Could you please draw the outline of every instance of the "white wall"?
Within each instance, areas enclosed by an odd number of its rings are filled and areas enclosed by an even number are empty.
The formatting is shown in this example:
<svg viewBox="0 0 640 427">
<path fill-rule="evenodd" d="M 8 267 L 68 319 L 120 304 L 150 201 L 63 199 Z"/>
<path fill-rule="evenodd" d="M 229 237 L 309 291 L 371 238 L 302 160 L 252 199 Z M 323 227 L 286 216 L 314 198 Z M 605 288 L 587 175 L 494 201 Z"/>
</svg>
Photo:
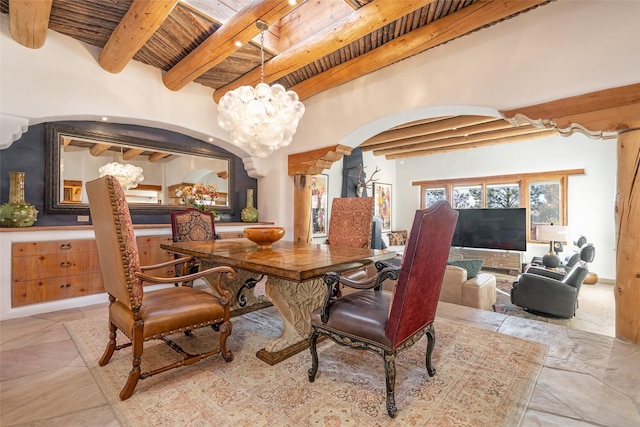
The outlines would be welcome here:
<svg viewBox="0 0 640 427">
<path fill-rule="evenodd" d="M 229 138 L 216 124 L 217 113 L 210 89 L 194 83 L 178 92 L 172 92 L 162 85 L 160 71 L 131 61 L 122 73 L 114 75 L 102 70 L 97 63 L 97 49 L 50 31 L 44 47 L 37 50 L 24 48 L 13 41 L 8 32 L 7 15 L 1 16 L 0 55 L 0 115 L 3 123 L 18 127 L 15 118 L 26 118 L 31 123 L 72 118 L 93 120 L 107 114 L 114 121 L 154 126 L 177 131 L 205 140 L 212 135 L 220 146 L 242 157 L 247 168 L 260 177 L 258 207 L 261 219 L 277 222 L 286 227 L 289 239 L 293 229 L 293 178 L 287 175 L 287 154 L 306 151 L 339 143 L 354 147 L 372 135 L 400 123 L 438 115 L 482 112 L 497 116 L 497 110 L 529 105 L 603 89 L 636 83 L 640 80 L 640 39 L 637 28 L 640 5 L 638 1 L 563 1 L 559 0 L 512 19 L 463 37 L 305 100 L 306 111 L 292 145 L 266 159 L 253 159 L 224 141 Z M 331 170 L 330 193 L 336 190 L 335 169 L 338 163 Z M 389 182 L 399 189 L 400 174 Z M 595 209 L 587 209 L 584 215 L 595 215 Z M 572 215 L 580 210 L 570 207 Z M 2 137 L 12 134 L 3 130 Z M 475 151 L 464 156 L 475 156 Z"/>
</svg>

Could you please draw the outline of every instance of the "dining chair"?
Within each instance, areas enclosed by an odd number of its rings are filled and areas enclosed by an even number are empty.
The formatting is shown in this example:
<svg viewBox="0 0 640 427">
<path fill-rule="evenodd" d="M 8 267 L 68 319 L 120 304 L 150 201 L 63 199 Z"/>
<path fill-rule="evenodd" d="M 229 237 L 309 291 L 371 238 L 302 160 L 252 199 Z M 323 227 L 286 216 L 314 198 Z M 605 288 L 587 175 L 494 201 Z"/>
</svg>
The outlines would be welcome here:
<svg viewBox="0 0 640 427">
<path fill-rule="evenodd" d="M 213 213 L 195 208 L 187 208 L 183 210 L 170 212 L 170 218 L 172 233 L 172 240 L 175 242 L 204 241 L 222 238 L 215 233 L 215 225 Z M 198 262 L 193 264 L 184 264 L 183 268 L 188 270 L 182 271 L 181 275 L 196 273 L 201 268 Z M 193 285 L 193 283 L 182 282 L 186 285 Z M 173 257 L 180 258 L 177 254 Z"/>
<path fill-rule="evenodd" d="M 309 381 L 314 382 L 318 369 L 317 339 L 320 335 L 327 336 L 337 343 L 351 348 L 371 351 L 383 357 L 386 379 L 386 405 L 389 416 L 395 418 L 397 411 L 395 400 L 395 379 L 396 373 L 395 360 L 398 353 L 418 342 L 423 335 L 427 335 L 426 369 L 429 376 L 434 376 L 436 371 L 431 362 L 431 357 L 435 344 L 434 320 L 450 247 L 458 215 L 446 201 L 440 201 L 428 209 L 416 211 L 400 269 L 381 262 L 376 263 L 377 272 L 360 280 L 355 280 L 338 273 L 328 273 L 324 276 L 327 292 L 323 305 L 311 313 L 312 331 L 308 340 L 313 364 L 308 372 Z M 336 299 L 334 289 L 337 283 L 360 290 Z M 380 290 L 380 285 L 386 279 L 399 280 L 393 293 Z"/>
<path fill-rule="evenodd" d="M 169 266 L 194 262 L 192 258 L 185 257 L 151 266 L 141 266 L 138 249 L 128 205 L 120 183 L 112 176 L 108 175 L 86 183 L 90 210 L 105 290 L 109 296 L 109 339 L 104 353 L 99 361 L 100 366 L 106 365 L 116 350 L 132 346 L 132 367 L 127 380 L 119 395 L 121 400 L 126 400 L 131 396 L 139 380 L 146 378 L 173 368 L 192 364 L 206 357 L 220 353 L 226 362 L 233 360 L 233 353 L 226 348 L 226 341 L 232 330 L 229 305 L 230 294 L 220 279 L 222 275 L 235 276 L 233 267 L 221 266 L 180 277 L 181 281 L 192 281 L 205 275 L 211 276 L 215 274 L 217 278 L 215 284 L 220 297 L 191 287 L 168 287 L 148 292 L 144 290 L 143 284 L 168 284 L 176 281 L 176 277 L 158 277 L 150 275 L 148 271 Z M 210 325 L 220 333 L 218 346 L 209 351 L 199 354 L 188 354 L 168 337 L 173 334 L 185 332 Z M 141 372 L 141 365 L 144 342 L 158 338 L 182 355 L 182 360 L 151 371 Z M 118 329 L 126 336 L 130 342 L 116 345 Z"/>
<path fill-rule="evenodd" d="M 328 234 L 328 244 L 332 246 L 340 246 L 356 248 L 369 248 L 371 244 L 371 234 L 374 209 L 374 197 L 350 197 L 348 198 L 334 198 L 332 203 Z"/>
</svg>

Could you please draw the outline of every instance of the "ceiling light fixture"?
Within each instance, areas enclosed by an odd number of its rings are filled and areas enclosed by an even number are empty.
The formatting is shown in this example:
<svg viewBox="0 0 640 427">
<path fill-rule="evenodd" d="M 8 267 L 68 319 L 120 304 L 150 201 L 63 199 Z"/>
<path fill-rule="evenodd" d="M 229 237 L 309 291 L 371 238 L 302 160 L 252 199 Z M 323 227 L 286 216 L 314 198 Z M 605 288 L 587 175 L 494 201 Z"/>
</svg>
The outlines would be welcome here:
<svg viewBox="0 0 640 427">
<path fill-rule="evenodd" d="M 128 190 L 137 187 L 139 183 L 144 180 L 143 169 L 139 167 L 129 164 L 125 164 L 118 162 L 111 162 L 99 168 L 100 177 L 110 175 L 116 178 L 122 186 L 124 190 Z M 121 148 L 121 158 L 123 154 L 122 147 Z"/>
<path fill-rule="evenodd" d="M 269 85 L 264 82 L 264 31 L 268 29 L 268 24 L 259 19 L 256 24 L 261 31 L 261 82 L 254 88 L 250 86 L 242 86 L 232 91 L 227 92 L 220 100 L 218 106 L 218 123 L 221 128 L 230 132 L 231 142 L 239 147 L 248 148 L 253 155 L 262 158 L 267 158 L 275 150 L 289 145 L 297 129 L 298 124 L 305 111 L 304 106 L 294 91 L 288 91 L 280 84 Z"/>
</svg>

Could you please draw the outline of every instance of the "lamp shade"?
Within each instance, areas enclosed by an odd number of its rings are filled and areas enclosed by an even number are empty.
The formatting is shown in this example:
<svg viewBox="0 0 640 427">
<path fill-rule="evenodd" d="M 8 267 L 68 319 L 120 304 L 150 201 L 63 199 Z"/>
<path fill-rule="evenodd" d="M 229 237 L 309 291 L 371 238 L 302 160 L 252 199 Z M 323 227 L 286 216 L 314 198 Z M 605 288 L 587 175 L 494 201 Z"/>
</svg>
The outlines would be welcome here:
<svg viewBox="0 0 640 427">
<path fill-rule="evenodd" d="M 556 225 L 550 224 L 552 225 L 538 225 L 536 228 L 537 232 L 536 234 L 538 240 L 553 242 L 554 241 L 560 241 L 565 242 L 568 238 L 568 226 Z"/>
</svg>

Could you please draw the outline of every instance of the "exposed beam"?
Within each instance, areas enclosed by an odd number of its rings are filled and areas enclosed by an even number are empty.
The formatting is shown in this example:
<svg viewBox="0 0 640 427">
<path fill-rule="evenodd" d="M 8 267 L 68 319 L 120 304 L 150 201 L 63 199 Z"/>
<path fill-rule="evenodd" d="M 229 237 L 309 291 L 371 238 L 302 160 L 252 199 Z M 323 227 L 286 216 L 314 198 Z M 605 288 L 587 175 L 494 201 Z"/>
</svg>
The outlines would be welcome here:
<svg viewBox="0 0 640 427">
<path fill-rule="evenodd" d="M 123 160 L 129 160 L 135 157 L 144 152 L 144 149 L 136 149 L 130 148 L 132 149 L 127 149 L 123 154 L 122 156 Z"/>
<path fill-rule="evenodd" d="M 466 127 L 460 127 L 456 129 L 442 130 L 440 132 L 420 135 L 406 139 L 401 139 L 387 142 L 363 148 L 363 151 L 381 150 L 390 149 L 398 147 L 410 147 L 417 144 L 422 143 L 442 141 L 449 141 L 450 139 L 460 137 L 460 138 L 469 137 L 476 135 L 486 136 L 491 132 L 506 130 L 513 130 L 515 127 L 505 120 L 498 120 Z M 532 126 L 523 126 L 519 127 L 521 133 L 530 129 L 537 130 Z"/>
<path fill-rule="evenodd" d="M 478 2 L 395 39 L 375 49 L 307 79 L 289 89 L 296 91 L 301 100 L 378 70 L 386 66 L 407 58 L 481 28 L 492 23 L 541 4 L 547 3 L 547 0 L 525 0 L 521 1 Z"/>
<path fill-rule="evenodd" d="M 441 120 L 425 124 L 400 128 L 395 129 L 383 132 L 363 142 L 360 146 L 365 151 L 375 148 L 379 145 L 390 141 L 394 141 L 431 134 L 435 134 L 453 129 L 470 126 L 476 124 L 498 121 L 495 117 L 479 116 L 459 116 L 448 119 Z M 511 127 L 512 125 L 502 119 L 502 122 Z"/>
<path fill-rule="evenodd" d="M 263 1 L 255 0 L 235 15 L 173 67 L 163 76 L 163 81 L 166 87 L 172 90 L 179 90 L 236 52 L 240 48 L 234 43 L 239 42 L 244 45 L 253 39 L 257 35 L 262 31 L 255 25 L 259 19 L 269 24 L 276 22 L 298 5 L 292 5 L 286 0 L 271 0 Z"/>
<path fill-rule="evenodd" d="M 171 155 L 170 153 L 159 152 L 155 152 L 149 156 L 149 162 L 153 163 L 165 158 Z"/>
<path fill-rule="evenodd" d="M 527 107 L 501 111 L 505 118 L 521 123 L 525 120 L 541 126 L 554 127 L 561 131 L 565 136 L 578 131 L 594 137 L 602 136 L 602 132 L 619 132 L 640 129 L 640 83 L 593 92 Z"/>
<path fill-rule="evenodd" d="M 90 154 L 95 157 L 99 157 L 102 154 L 107 151 L 111 148 L 111 146 L 107 144 L 94 144 L 90 149 Z"/>
<path fill-rule="evenodd" d="M 334 25 L 324 29 L 306 40 L 282 52 L 264 64 L 264 81 L 268 83 L 275 81 L 291 72 L 311 63 L 388 24 L 415 10 L 435 1 L 436 0 L 409 0 L 397 1 L 375 0 L 338 21 Z M 261 71 L 260 66 L 214 92 L 214 99 L 217 104 L 225 93 L 243 85 L 254 85 L 261 81 Z"/>
<path fill-rule="evenodd" d="M 519 142 L 552 137 L 552 136 L 557 135 L 557 131 L 553 130 L 538 130 L 538 132 L 529 134 L 523 134 L 493 139 L 480 140 L 476 142 L 467 143 L 459 145 L 445 145 L 435 148 L 413 151 L 405 151 L 401 153 L 386 155 L 385 158 L 389 160 L 401 159 L 428 155 L 444 153 L 457 150 L 469 149 L 487 146 Z"/>
<path fill-rule="evenodd" d="M 340 160 L 343 156 L 351 154 L 352 148 L 348 146 L 338 144 L 333 146 L 326 147 L 306 152 L 288 155 L 288 176 L 301 175 L 311 175 L 320 173 L 326 169 L 330 168 L 333 162 Z"/>
<path fill-rule="evenodd" d="M 106 43 L 99 56 L 98 62 L 103 69 L 112 73 L 119 73 L 143 46 L 170 14 L 178 0 L 134 0 L 127 12 L 115 29 Z"/>
<path fill-rule="evenodd" d="M 45 43 L 53 0 L 11 0 L 9 3 L 9 31 L 13 39 L 20 44 L 28 48 L 37 49 L 41 47 Z"/>
</svg>

